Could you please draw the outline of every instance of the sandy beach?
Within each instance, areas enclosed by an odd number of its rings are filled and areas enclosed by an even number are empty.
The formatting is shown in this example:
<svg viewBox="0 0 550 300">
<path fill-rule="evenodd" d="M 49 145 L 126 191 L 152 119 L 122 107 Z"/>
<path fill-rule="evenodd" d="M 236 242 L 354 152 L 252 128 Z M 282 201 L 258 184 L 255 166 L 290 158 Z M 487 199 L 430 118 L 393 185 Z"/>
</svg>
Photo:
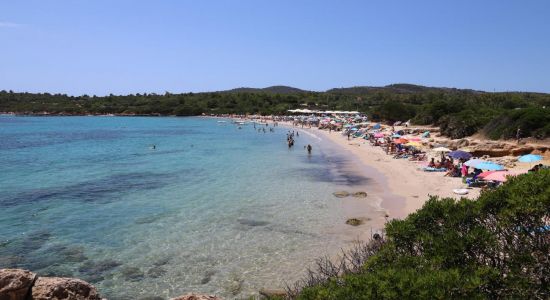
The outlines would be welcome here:
<svg viewBox="0 0 550 300">
<path fill-rule="evenodd" d="M 468 186 L 463 183 L 461 178 L 445 177 L 443 172 L 425 172 L 419 169 L 420 163 L 403 159 L 394 159 L 391 155 L 387 155 L 381 147 L 372 146 L 367 140 L 357 138 L 349 140 L 339 132 L 322 130 L 314 128 L 297 128 L 301 130 L 306 130 L 319 135 L 338 145 L 361 164 L 356 165 L 367 176 L 375 181 L 377 189 L 376 194 L 382 198 L 381 206 L 387 210 L 388 218 L 403 218 L 421 208 L 430 196 L 447 197 L 458 199 L 462 197 L 470 199 L 476 199 L 482 190 L 478 188 L 468 188 L 469 193 L 465 195 L 458 195 L 453 192 L 454 189 L 464 189 Z M 528 164 L 521 164 L 510 169 L 516 171 L 525 171 L 532 165 Z"/>
<path fill-rule="evenodd" d="M 349 141 L 339 132 L 330 132 L 323 130 L 312 129 L 340 146 L 347 151 L 363 164 L 364 171 L 368 174 L 373 174 L 373 170 L 368 170 L 373 167 L 376 173 L 383 176 L 374 177 L 373 180 L 378 181 L 381 188 L 386 189 L 385 193 L 390 195 L 387 197 L 383 197 L 382 207 L 388 210 L 389 218 L 402 218 L 422 207 L 424 203 L 430 196 L 451 197 L 458 199 L 461 197 L 453 193 L 453 189 L 463 188 L 465 187 L 460 178 L 445 177 L 443 173 L 439 172 L 430 173 L 418 170 L 420 164 L 403 159 L 394 159 L 385 153 L 381 147 L 371 146 L 368 141 L 361 139 L 353 139 Z M 480 189 L 470 189 L 469 194 L 462 196 L 471 199 L 475 199 L 479 194 Z"/>
</svg>

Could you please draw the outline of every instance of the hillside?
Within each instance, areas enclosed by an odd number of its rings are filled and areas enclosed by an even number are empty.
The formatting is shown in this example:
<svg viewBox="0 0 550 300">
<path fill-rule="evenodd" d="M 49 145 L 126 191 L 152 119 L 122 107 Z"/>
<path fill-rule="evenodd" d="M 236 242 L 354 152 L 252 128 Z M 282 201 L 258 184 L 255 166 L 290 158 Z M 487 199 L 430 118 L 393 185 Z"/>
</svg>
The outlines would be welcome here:
<svg viewBox="0 0 550 300">
<path fill-rule="evenodd" d="M 284 86 L 280 85 L 278 86 L 272 86 L 264 88 L 253 88 L 245 87 L 237 88 L 226 91 L 221 91 L 223 92 L 236 93 L 259 93 L 282 94 L 298 94 L 305 93 L 309 92 L 301 89 L 288 86 Z"/>
<path fill-rule="evenodd" d="M 550 137 L 550 94 L 522 92 L 499 93 L 481 92 L 472 90 L 438 87 L 430 87 L 408 84 L 394 84 L 383 87 L 354 87 L 328 90 L 327 92 L 311 92 L 288 86 L 273 86 L 265 88 L 241 88 L 218 92 L 173 94 L 140 94 L 120 96 L 112 95 L 99 97 L 95 96 L 69 96 L 61 94 L 37 93 L 17 93 L 10 91 L 0 91 L 0 112 L 25 114 L 82 115 L 115 114 L 126 115 L 169 115 L 186 116 L 206 114 L 247 114 L 278 115 L 287 114 L 288 109 L 305 108 L 327 110 L 355 110 L 367 114 L 371 120 L 389 123 L 411 120 L 413 124 L 439 126 L 442 134 L 454 139 L 462 138 L 479 132 L 494 139 L 506 139 L 515 138 L 517 129 L 521 128 L 521 137 L 535 137 L 539 139 Z"/>
<path fill-rule="evenodd" d="M 342 94 L 365 95 L 380 92 L 385 92 L 399 94 L 409 94 L 431 92 L 454 93 L 484 93 L 480 91 L 476 91 L 469 89 L 461 89 L 441 87 L 430 87 L 418 85 L 401 83 L 402 84 L 393 84 L 382 87 L 366 86 L 360 86 L 344 88 L 335 88 L 325 91 L 328 93 L 338 94 Z"/>
</svg>

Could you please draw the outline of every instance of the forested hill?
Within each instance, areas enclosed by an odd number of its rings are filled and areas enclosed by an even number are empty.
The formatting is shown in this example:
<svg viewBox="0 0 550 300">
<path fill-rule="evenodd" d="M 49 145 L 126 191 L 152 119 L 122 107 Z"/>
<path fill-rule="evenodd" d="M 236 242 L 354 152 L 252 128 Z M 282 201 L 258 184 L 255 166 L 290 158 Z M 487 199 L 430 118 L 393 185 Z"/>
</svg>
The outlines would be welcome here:
<svg viewBox="0 0 550 300">
<path fill-rule="evenodd" d="M 399 94 L 409 94 L 430 92 L 453 93 L 482 93 L 484 92 L 467 89 L 448 88 L 442 87 L 430 87 L 418 85 L 410 84 L 395 84 L 389 85 L 382 87 L 360 86 L 344 88 L 336 88 L 326 91 L 327 93 L 340 94 L 366 95 L 381 92 L 385 92 Z"/>
<path fill-rule="evenodd" d="M 242 88 L 226 91 L 201 93 L 165 94 L 142 94 L 98 96 L 70 96 L 62 94 L 36 93 L 18 93 L 10 91 L 0 91 L 0 112 L 10 112 L 22 114 L 41 114 L 84 115 L 93 114 L 148 115 L 175 115 L 182 116 L 206 114 L 286 114 L 288 109 L 305 108 L 327 110 L 356 110 L 366 113 L 373 120 L 387 122 L 403 121 L 411 119 L 414 124 L 431 124 L 440 126 L 442 133 L 453 138 L 465 137 L 481 131 L 493 139 L 514 137 L 519 126 L 524 135 L 540 138 L 550 137 L 550 94 L 522 92 L 504 93 L 495 93 L 449 88 L 427 87 L 408 84 L 395 84 L 383 87 L 357 87 L 334 89 L 323 92 L 313 92 L 285 86 L 275 86 L 262 89 Z"/>
<path fill-rule="evenodd" d="M 288 86 L 269 86 L 271 87 L 261 88 L 251 88 L 245 87 L 237 88 L 226 91 L 221 91 L 223 92 L 234 93 L 258 93 L 281 94 L 300 94 L 309 92 L 301 89 Z"/>
</svg>

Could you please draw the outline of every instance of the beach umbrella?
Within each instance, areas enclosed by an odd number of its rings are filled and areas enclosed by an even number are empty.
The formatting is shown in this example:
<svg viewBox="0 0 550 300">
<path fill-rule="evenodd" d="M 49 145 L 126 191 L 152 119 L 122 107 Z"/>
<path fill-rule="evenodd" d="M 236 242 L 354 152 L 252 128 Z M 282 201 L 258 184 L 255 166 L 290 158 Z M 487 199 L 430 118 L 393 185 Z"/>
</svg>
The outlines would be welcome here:
<svg viewBox="0 0 550 300">
<path fill-rule="evenodd" d="M 530 163 L 542 160 L 543 159 L 541 155 L 529 154 L 528 155 L 524 155 L 519 157 L 518 160 L 519 162 Z"/>
<path fill-rule="evenodd" d="M 469 153 L 464 151 L 458 150 L 456 151 L 452 151 L 447 154 L 448 156 L 453 158 L 456 159 L 466 159 L 466 160 L 471 158 L 473 156 Z"/>
<path fill-rule="evenodd" d="M 378 123 L 374 125 L 373 124 L 373 129 L 380 129 L 381 127 L 382 126 Z"/>
<path fill-rule="evenodd" d="M 508 177 L 515 176 L 522 174 L 526 173 L 525 172 L 521 172 L 503 171 L 496 171 L 482 178 L 485 180 L 488 181 L 494 181 L 503 182 L 507 181 Z"/>
<path fill-rule="evenodd" d="M 474 168 L 480 169 L 483 170 L 492 170 L 497 171 L 504 170 L 504 167 L 501 165 L 491 162 L 482 162 L 480 163 L 475 165 Z"/>
<path fill-rule="evenodd" d="M 401 136 L 402 135 L 395 133 L 397 134 L 393 134 L 392 137 L 395 138 L 400 138 Z"/>
<path fill-rule="evenodd" d="M 423 138 L 426 138 L 430 136 L 430 131 L 425 131 L 422 135 Z"/>
<path fill-rule="evenodd" d="M 384 134 L 382 133 L 375 133 L 374 136 L 376 138 L 380 138 L 384 137 Z"/>
<path fill-rule="evenodd" d="M 414 141 L 422 141 L 422 139 L 417 137 L 412 137 L 414 138 L 409 138 L 409 140 Z"/>
<path fill-rule="evenodd" d="M 417 147 L 417 148 L 422 146 L 422 144 L 418 142 L 408 142 L 406 145 L 408 146 Z"/>
<path fill-rule="evenodd" d="M 404 144 L 408 143 L 408 140 L 403 138 L 400 138 L 396 139 L 393 141 L 397 144 Z"/>
<path fill-rule="evenodd" d="M 478 178 L 482 178 L 483 179 L 493 173 L 497 172 L 499 171 L 485 171 L 481 173 L 478 176 Z"/>
<path fill-rule="evenodd" d="M 484 160 L 478 159 L 471 159 L 467 161 L 464 164 L 469 167 L 476 167 L 476 165 L 482 163 L 486 163 L 484 162 L 491 163 L 489 162 Z"/>
<path fill-rule="evenodd" d="M 451 150 L 447 148 L 443 147 L 439 147 L 432 149 L 433 151 L 440 152 L 451 152 Z"/>
</svg>

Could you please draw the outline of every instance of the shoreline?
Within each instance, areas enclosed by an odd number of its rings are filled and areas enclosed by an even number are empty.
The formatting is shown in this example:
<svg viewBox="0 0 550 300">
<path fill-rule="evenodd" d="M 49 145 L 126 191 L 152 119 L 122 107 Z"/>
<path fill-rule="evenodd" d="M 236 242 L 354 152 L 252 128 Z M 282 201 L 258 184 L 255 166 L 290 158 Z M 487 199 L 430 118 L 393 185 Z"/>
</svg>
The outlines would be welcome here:
<svg viewBox="0 0 550 300">
<path fill-rule="evenodd" d="M 287 123 L 286 125 L 292 128 L 311 132 L 322 137 L 322 141 L 327 140 L 351 155 L 359 164 L 355 167 L 373 181 L 364 187 L 369 195 L 366 199 L 370 198 L 371 193 L 382 198 L 381 207 L 387 211 L 388 220 L 396 218 L 401 219 L 418 210 L 432 196 L 453 198 L 458 200 L 462 197 L 476 200 L 480 193 L 480 189 L 469 189 L 468 195 L 455 195 L 452 190 L 465 187 L 460 178 L 444 177 L 442 173 L 437 172 L 431 173 L 417 170 L 418 166 L 416 162 L 400 159 L 394 159 L 388 155 L 379 147 L 372 146 L 365 140 L 353 139 L 349 141 L 339 132 L 329 132 L 325 130 L 320 130 L 314 127 L 310 128 L 293 127 L 291 123 Z"/>
</svg>

